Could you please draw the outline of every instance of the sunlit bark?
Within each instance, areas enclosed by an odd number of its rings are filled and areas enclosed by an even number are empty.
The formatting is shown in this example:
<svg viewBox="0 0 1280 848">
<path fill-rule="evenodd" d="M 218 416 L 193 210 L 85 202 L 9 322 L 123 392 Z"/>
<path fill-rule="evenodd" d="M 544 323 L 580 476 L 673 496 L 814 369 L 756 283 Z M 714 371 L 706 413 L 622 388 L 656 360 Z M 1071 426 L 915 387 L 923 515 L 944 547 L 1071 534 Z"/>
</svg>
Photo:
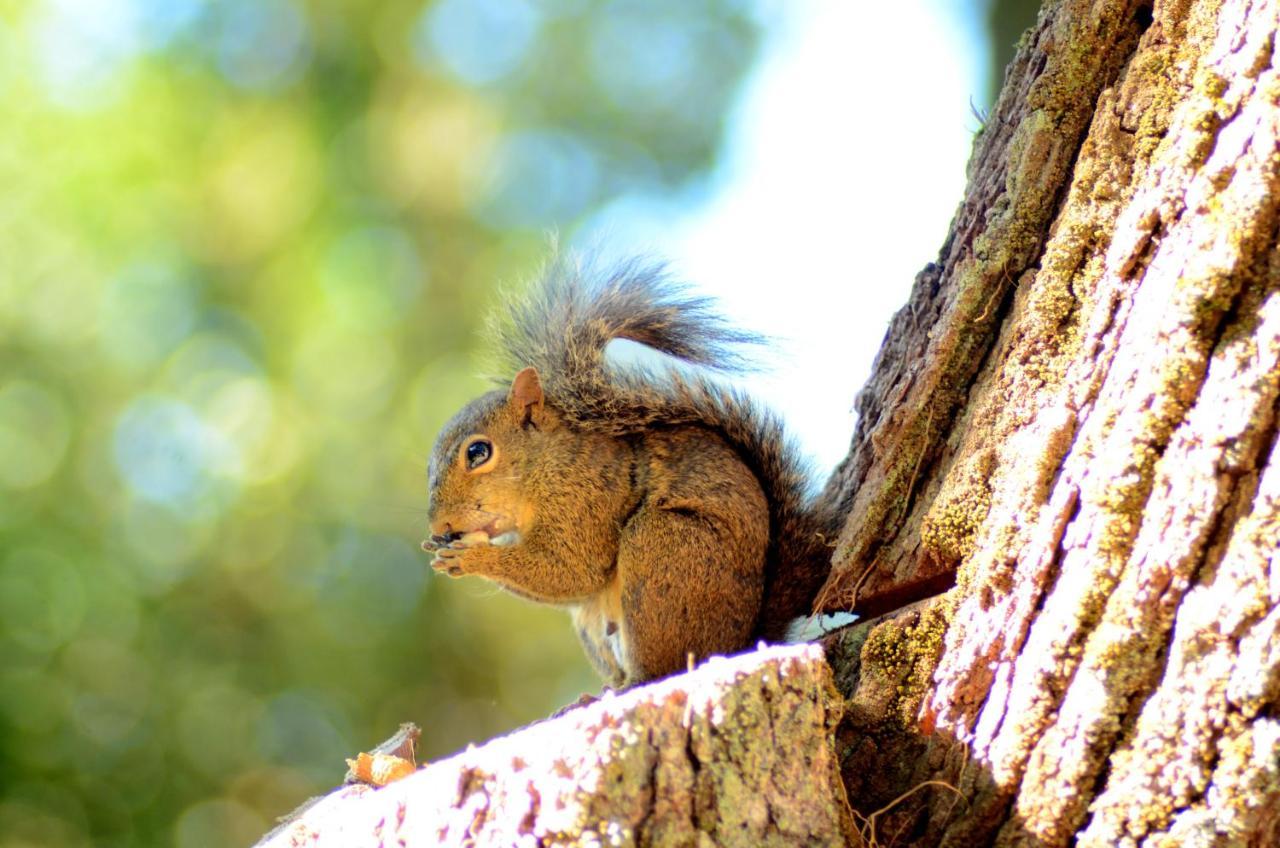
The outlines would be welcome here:
<svg viewBox="0 0 1280 848">
<path fill-rule="evenodd" d="M 834 484 L 852 507 L 824 600 L 833 608 L 852 602 L 874 613 L 955 584 L 948 593 L 874 629 L 864 626 L 837 640 L 832 659 L 853 703 L 841 735 L 851 743 L 843 765 L 853 809 L 866 816 L 925 780 L 937 780 L 880 814 L 878 834 L 896 845 L 1272 845 L 1280 843 L 1280 461 L 1275 444 L 1280 388 L 1280 78 L 1275 63 L 1278 4 L 1264 0 L 1133 2 L 1050 2 L 1024 43 L 974 153 L 969 190 L 938 263 L 921 273 L 909 306 L 896 318 L 860 407 L 863 414 L 853 451 Z"/>
<path fill-rule="evenodd" d="M 714 659 L 694 672 L 602 700 L 441 761 L 385 787 L 350 786 L 320 800 L 274 834 L 267 846 L 460 846 L 617 845 L 838 846 L 847 844 L 853 832 L 832 740 L 842 705 L 818 647 L 772 648 L 732 659 Z"/>
</svg>

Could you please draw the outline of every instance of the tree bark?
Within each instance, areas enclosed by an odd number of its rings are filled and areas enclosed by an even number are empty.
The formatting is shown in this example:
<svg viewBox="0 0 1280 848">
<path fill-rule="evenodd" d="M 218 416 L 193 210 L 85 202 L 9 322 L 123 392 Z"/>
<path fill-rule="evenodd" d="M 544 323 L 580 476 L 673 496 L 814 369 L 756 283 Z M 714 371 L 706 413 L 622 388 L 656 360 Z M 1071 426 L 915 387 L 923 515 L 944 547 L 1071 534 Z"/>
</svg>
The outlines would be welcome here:
<svg viewBox="0 0 1280 848">
<path fill-rule="evenodd" d="M 303 810 L 260 844 L 263 848 L 388 846 L 711 845 L 740 846 L 842 846 L 855 837 L 832 742 L 842 703 L 820 650 L 812 645 L 765 649 L 730 659 L 715 659 L 688 674 L 616 695 L 433 764 L 381 789 L 358 785 L 336 791 Z"/>
<path fill-rule="evenodd" d="M 854 449 L 830 486 L 851 506 L 824 600 L 874 613 L 956 581 L 953 590 L 901 616 L 833 639 L 831 658 L 852 705 L 840 735 L 849 745 L 843 768 L 853 808 L 864 816 L 926 780 L 947 782 L 924 787 L 879 816 L 879 840 L 897 845 L 1278 845 L 1280 841 L 1280 471 L 1276 431 L 1280 368 L 1280 77 L 1276 69 L 1277 3 L 1263 0 L 1065 1 L 1048 4 L 1024 41 L 971 161 L 971 185 L 938 262 L 921 273 L 908 306 L 895 317 L 872 379 L 860 397 Z"/>
</svg>

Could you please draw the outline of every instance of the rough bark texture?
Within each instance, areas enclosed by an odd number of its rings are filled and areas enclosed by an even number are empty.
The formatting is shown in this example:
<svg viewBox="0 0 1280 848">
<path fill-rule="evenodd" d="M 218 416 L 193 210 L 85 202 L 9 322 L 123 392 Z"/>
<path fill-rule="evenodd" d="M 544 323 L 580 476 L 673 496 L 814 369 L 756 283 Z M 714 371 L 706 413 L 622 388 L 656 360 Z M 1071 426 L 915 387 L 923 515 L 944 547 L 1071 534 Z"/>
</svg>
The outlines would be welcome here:
<svg viewBox="0 0 1280 848">
<path fill-rule="evenodd" d="M 842 709 L 821 651 L 813 645 L 767 649 L 732 659 L 714 659 L 692 673 L 601 700 L 432 765 L 381 789 L 355 785 L 338 790 L 312 806 L 262 844 L 274 848 L 293 846 L 382 846 L 723 845 L 727 846 L 846 845 L 854 833 L 831 739 Z"/>
<path fill-rule="evenodd" d="M 858 401 L 862 415 L 853 451 L 832 484 L 852 507 L 825 597 L 833 609 L 850 602 L 872 612 L 956 579 L 947 595 L 884 623 L 862 626 L 832 641 L 832 662 L 852 704 L 842 729 L 844 773 L 855 811 L 866 816 L 927 779 L 945 781 L 959 791 L 928 785 L 879 815 L 878 838 L 896 845 L 1280 845 L 1280 462 L 1275 439 L 1280 372 L 1280 82 L 1275 55 L 1280 13 L 1274 0 L 1065 0 L 1049 3 L 1019 53 L 971 163 L 971 187 L 938 262 L 920 274 L 910 304 L 895 318 L 873 378 Z"/>
</svg>

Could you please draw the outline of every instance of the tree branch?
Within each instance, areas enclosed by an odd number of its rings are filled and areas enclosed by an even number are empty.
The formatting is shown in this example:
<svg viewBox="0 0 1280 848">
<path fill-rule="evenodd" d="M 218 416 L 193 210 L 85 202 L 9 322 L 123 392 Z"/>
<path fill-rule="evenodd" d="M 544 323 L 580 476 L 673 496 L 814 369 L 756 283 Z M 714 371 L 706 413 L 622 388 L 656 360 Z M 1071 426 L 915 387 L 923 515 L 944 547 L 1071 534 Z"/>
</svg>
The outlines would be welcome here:
<svg viewBox="0 0 1280 848">
<path fill-rule="evenodd" d="M 689 844 L 744 845 L 847 845 L 853 840 L 852 822 L 838 770 L 832 735 L 844 709 L 819 646 L 770 647 L 730 659 L 714 658 L 692 672 L 615 695 L 432 764 L 384 788 L 356 785 L 340 788 L 305 809 L 259 844 L 268 848 L 404 845 Z"/>
</svg>

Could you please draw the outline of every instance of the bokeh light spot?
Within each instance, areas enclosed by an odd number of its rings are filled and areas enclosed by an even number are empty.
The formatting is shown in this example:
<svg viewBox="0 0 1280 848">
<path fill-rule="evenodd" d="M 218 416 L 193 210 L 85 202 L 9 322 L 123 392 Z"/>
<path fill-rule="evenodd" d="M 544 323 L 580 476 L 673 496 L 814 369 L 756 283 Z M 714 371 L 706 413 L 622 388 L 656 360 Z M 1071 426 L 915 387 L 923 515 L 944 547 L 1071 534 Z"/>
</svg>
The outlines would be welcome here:
<svg viewBox="0 0 1280 848">
<path fill-rule="evenodd" d="M 320 285 L 332 314 L 337 321 L 356 327 L 370 329 L 388 327 L 403 316 L 404 311 L 421 292 L 424 271 L 414 244 L 402 230 L 384 226 L 353 229 L 334 240 L 326 252 L 319 276 Z"/>
<path fill-rule="evenodd" d="M 229 455 L 234 449 L 220 433 L 207 425 L 189 405 L 162 396 L 151 395 L 138 398 L 128 405 L 120 416 L 115 430 L 114 453 L 117 470 L 133 491 L 156 504 L 167 504 L 178 510 L 186 510 L 213 493 L 218 469 L 229 466 Z"/>
<path fill-rule="evenodd" d="M 20 379 L 9 381 L 0 387 L 0 485 L 10 489 L 28 489 L 45 483 L 59 467 L 66 453 L 70 438 L 71 426 L 66 406 L 55 394 L 36 383 Z"/>
<path fill-rule="evenodd" d="M 304 397 L 332 410 L 340 410 L 346 420 L 368 418 L 381 410 L 388 400 L 393 378 L 398 371 L 398 360 L 384 337 L 365 333 L 343 332 L 338 327 L 321 325 L 305 335 L 296 353 L 294 383 Z"/>
<path fill-rule="evenodd" d="M 131 556 L 128 561 L 133 574 L 145 591 L 158 592 L 168 589 L 186 574 L 198 556 L 210 543 L 213 530 L 210 504 L 194 504 L 190 510 L 178 512 L 169 504 L 151 502 L 145 499 L 130 499 L 123 510 L 116 533 L 127 546 Z"/>
<path fill-rule="evenodd" d="M 333 752 L 349 750 L 349 731 L 337 710 L 321 695 L 290 690 L 279 695 L 269 702 L 257 728 L 257 750 L 266 759 L 298 769 L 317 781 L 332 780 L 334 773 Z"/>
<path fill-rule="evenodd" d="M 464 210 L 484 179 L 491 153 L 497 138 L 499 121 L 493 105 L 473 91 L 426 91 L 401 85 L 382 89 L 370 114 L 368 149 L 372 168 L 391 197 L 402 203 L 419 203 L 428 208 L 456 214 Z"/>
<path fill-rule="evenodd" d="M 348 531 L 334 545 L 328 558 L 315 569 L 312 577 L 319 589 L 319 601 L 330 614 L 323 620 L 336 639 L 347 642 L 376 640 L 410 615 L 421 603 L 428 570 L 423 554 L 404 540 Z"/>
<path fill-rule="evenodd" d="M 234 455 L 241 460 L 233 466 L 222 469 L 223 473 L 234 474 L 241 483 L 259 483 L 276 477 L 296 459 L 297 452 L 274 438 L 277 432 L 273 390 L 267 382 L 257 377 L 239 377 L 223 383 L 209 394 L 204 404 L 205 420 L 230 444 L 235 446 Z"/>
<path fill-rule="evenodd" d="M 93 600 L 87 609 L 81 635 L 112 641 L 126 643 L 137 637 L 142 610 L 136 581 L 126 565 L 114 559 L 87 558 L 80 562 L 80 571 L 87 596 Z"/>
<path fill-rule="evenodd" d="M 427 461 L 426 452 L 431 447 L 425 440 L 424 435 L 439 432 L 451 416 L 466 403 L 490 387 L 473 376 L 475 370 L 467 357 L 456 352 L 434 358 L 422 367 L 410 385 L 408 392 L 408 401 L 411 431 L 422 443 L 424 453 L 421 462 L 422 473 L 425 474 Z"/>
<path fill-rule="evenodd" d="M 64 105 L 77 106 L 101 105 L 108 87 L 120 67 L 134 55 L 140 46 L 138 11 L 130 0 L 54 0 L 43 5 L 35 29 L 42 82 L 51 97 Z"/>
<path fill-rule="evenodd" d="M 5 95 L 5 90 L 17 65 L 15 53 L 19 46 L 19 42 L 13 35 L 10 28 L 4 21 L 0 21 L 0 96 Z"/>
<path fill-rule="evenodd" d="M 73 724 L 83 737 L 98 745 L 112 746 L 123 741 L 138 725 L 146 713 L 152 695 L 151 676 L 146 665 L 135 651 L 121 644 L 97 638 L 80 638 L 68 648 L 61 660 L 75 686 L 71 707 Z"/>
<path fill-rule="evenodd" d="M 101 302 L 98 325 L 99 341 L 105 352 L 115 360 L 132 368 L 154 363 L 166 355 L 190 333 L 197 317 L 198 299 L 193 285 L 172 267 L 155 263 L 146 263 L 130 267 L 108 284 Z"/>
<path fill-rule="evenodd" d="M 597 198 L 599 168 L 595 154 L 580 138 L 571 133 L 549 129 L 516 131 L 504 137 L 494 155 L 492 181 L 479 201 L 478 213 L 495 227 L 538 228 L 569 222 L 581 213 Z"/>
<path fill-rule="evenodd" d="M 155 49 L 165 47 L 175 39 L 189 30 L 200 18 L 206 7 L 206 0 L 131 0 L 132 5 L 137 9 L 137 16 L 142 37 L 150 48 Z"/>
<path fill-rule="evenodd" d="M 254 763 L 254 731 L 264 706 L 258 698 L 238 687 L 225 683 L 214 683 L 210 685 L 193 687 L 188 691 L 178 714 L 177 733 L 178 746 L 189 767 L 210 777 L 231 774 Z"/>
<path fill-rule="evenodd" d="M 689 87 L 698 83 L 692 63 L 698 57 L 690 20 L 670 9 L 656 11 L 647 4 L 613 4 L 608 13 L 599 17 L 590 44 L 591 69 L 596 80 L 615 102 L 626 103 L 639 101 L 649 110 L 663 106 L 685 95 Z"/>
<path fill-rule="evenodd" d="M 196 236 L 203 253 L 214 262 L 239 262 L 256 257 L 279 243 L 299 226 L 314 207 L 319 189 L 320 166 L 315 139 L 306 125 L 283 109 L 261 116 L 241 119 L 233 114 L 219 130 L 220 137 L 208 169 L 204 191 L 204 216 Z"/>
<path fill-rule="evenodd" d="M 215 799 L 197 803 L 187 808 L 176 821 L 174 828 L 174 845 L 178 848 L 207 848 L 211 846 L 253 845 L 270 827 L 270 821 L 247 805 L 231 799 Z"/>
<path fill-rule="evenodd" d="M 20 289 L 20 304 L 27 333 L 38 342 L 72 348 L 82 341 L 91 339 L 96 327 L 99 311 L 98 304 L 105 275 L 81 247 L 65 240 L 59 235 L 51 239 L 38 253 L 39 261 L 30 273 L 30 277 L 13 286 Z"/>
<path fill-rule="evenodd" d="M 47 673 L 47 669 L 27 667 L 10 667 L 0 670 L 0 712 L 11 726 L 27 733 L 44 733 L 61 726 L 66 719 L 70 701 L 67 688 L 61 678 Z"/>
<path fill-rule="evenodd" d="M 217 5 L 219 31 L 217 42 L 218 66 L 228 80 L 239 87 L 261 91 L 278 90 L 297 80 L 305 69 L 310 52 L 309 34 L 307 20 L 295 3 L 285 0 L 235 0 Z"/>
<path fill-rule="evenodd" d="M 7 848 L 86 848 L 91 844 L 82 826 L 56 815 L 42 806 L 10 797 L 0 802 L 0 830 Z M 6 796 L 21 796 L 29 783 L 6 784 Z"/>
<path fill-rule="evenodd" d="M 436 58 L 456 76 L 472 84 L 492 83 L 508 75 L 521 66 L 536 38 L 541 19 L 537 9 L 525 0 L 442 0 L 427 6 L 417 31 L 415 45 L 419 58 L 426 63 Z"/>
<path fill-rule="evenodd" d="M 202 332 L 190 338 L 173 355 L 164 370 L 163 381 L 170 394 L 188 403 L 195 409 L 203 411 L 208 406 L 208 400 L 226 386 L 248 377 L 257 377 L 261 371 L 252 356 L 234 339 L 224 332 Z"/>
<path fill-rule="evenodd" d="M 10 553 L 0 564 L 0 632 L 8 640 L 32 652 L 50 653 L 68 642 L 77 632 L 84 617 L 87 601 L 84 585 L 75 566 L 59 555 L 41 548 L 25 548 Z"/>
</svg>

